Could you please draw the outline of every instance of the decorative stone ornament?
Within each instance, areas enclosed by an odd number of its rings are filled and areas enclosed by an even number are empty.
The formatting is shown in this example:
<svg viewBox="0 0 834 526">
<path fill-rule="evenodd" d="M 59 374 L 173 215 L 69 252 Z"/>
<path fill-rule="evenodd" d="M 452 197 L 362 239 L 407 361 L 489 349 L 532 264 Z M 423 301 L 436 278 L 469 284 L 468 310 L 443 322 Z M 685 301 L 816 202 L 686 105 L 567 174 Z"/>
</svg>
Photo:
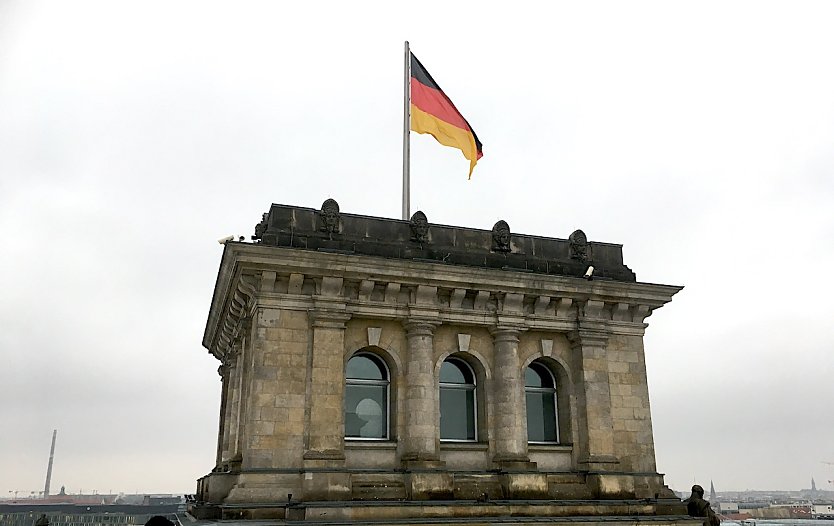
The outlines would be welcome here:
<svg viewBox="0 0 834 526">
<path fill-rule="evenodd" d="M 378 347 L 380 342 L 382 328 L 376 327 L 367 327 L 368 341 L 368 346 L 374 346 Z"/>
<path fill-rule="evenodd" d="M 420 243 L 424 243 L 428 241 L 428 236 L 429 226 L 426 215 L 421 211 L 417 211 L 412 216 L 410 220 L 410 227 L 413 240 Z"/>
<path fill-rule="evenodd" d="M 254 235 L 250 237 L 254 241 L 258 241 L 262 240 L 264 234 L 267 228 L 268 224 L 268 219 L 269 213 L 262 213 L 262 219 L 255 227 Z"/>
<path fill-rule="evenodd" d="M 511 232 L 507 223 L 503 220 L 499 220 L 492 228 L 492 235 L 493 243 L 492 250 L 500 252 L 510 252 L 511 248 L 510 246 Z"/>
<path fill-rule="evenodd" d="M 469 352 L 470 343 L 471 339 L 471 334 L 459 333 L 458 336 L 458 350 L 461 352 Z"/>
<path fill-rule="evenodd" d="M 333 199 L 329 197 L 322 205 L 319 215 L 320 215 L 321 223 L 320 230 L 331 234 L 339 232 L 340 216 L 339 204 Z"/>
<path fill-rule="evenodd" d="M 587 261 L 590 259 L 589 254 L 589 244 L 586 236 L 583 231 L 578 229 L 569 236 L 569 254 L 571 259 L 582 261 Z"/>
</svg>

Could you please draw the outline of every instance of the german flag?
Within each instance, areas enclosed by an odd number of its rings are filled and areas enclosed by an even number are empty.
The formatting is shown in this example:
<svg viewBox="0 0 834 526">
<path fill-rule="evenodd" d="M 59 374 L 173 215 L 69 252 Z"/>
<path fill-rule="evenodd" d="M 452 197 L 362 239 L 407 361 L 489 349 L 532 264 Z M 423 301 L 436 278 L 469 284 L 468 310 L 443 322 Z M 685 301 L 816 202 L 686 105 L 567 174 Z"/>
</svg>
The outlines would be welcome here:
<svg viewBox="0 0 834 526">
<path fill-rule="evenodd" d="M 411 52 L 410 61 L 411 78 L 410 82 L 411 118 L 410 129 L 418 133 L 431 135 L 439 142 L 444 145 L 460 149 L 470 162 L 469 179 L 478 160 L 483 156 L 482 145 L 473 129 L 438 85 L 416 57 Z"/>
</svg>

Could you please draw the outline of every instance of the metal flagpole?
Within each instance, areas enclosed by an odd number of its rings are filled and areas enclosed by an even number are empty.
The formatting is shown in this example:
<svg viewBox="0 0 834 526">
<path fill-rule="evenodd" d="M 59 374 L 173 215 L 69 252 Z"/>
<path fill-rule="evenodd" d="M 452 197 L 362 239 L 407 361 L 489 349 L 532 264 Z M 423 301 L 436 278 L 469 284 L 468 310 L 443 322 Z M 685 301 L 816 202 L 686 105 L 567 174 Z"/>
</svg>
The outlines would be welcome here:
<svg viewBox="0 0 834 526">
<path fill-rule="evenodd" d="M 410 98 L 411 100 L 410 79 L 411 75 L 410 68 L 410 55 L 409 42 L 405 41 L 404 47 L 405 55 L 404 103 L 404 119 L 403 142 L 403 175 L 402 198 L 402 220 L 410 220 L 410 116 Z"/>
</svg>

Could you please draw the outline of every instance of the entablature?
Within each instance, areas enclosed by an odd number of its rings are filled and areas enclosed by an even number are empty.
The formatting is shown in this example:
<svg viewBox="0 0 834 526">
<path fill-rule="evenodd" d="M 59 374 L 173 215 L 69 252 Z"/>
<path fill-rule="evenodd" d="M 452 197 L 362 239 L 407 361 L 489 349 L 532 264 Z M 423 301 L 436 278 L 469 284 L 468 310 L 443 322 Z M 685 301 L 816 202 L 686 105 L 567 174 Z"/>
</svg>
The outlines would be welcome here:
<svg viewBox="0 0 834 526">
<path fill-rule="evenodd" d="M 630 282 L 601 281 L 562 276 L 532 275 L 518 271 L 449 266 L 431 262 L 392 260 L 377 257 L 316 252 L 231 242 L 226 246 L 203 342 L 213 355 L 221 359 L 256 306 L 305 311 L 336 309 L 352 318 L 389 319 L 430 318 L 444 324 L 494 327 L 500 325 L 512 325 L 528 330 L 567 332 L 586 327 L 612 334 L 641 335 L 647 325 L 643 322 L 653 311 L 669 301 L 683 287 Z"/>
</svg>

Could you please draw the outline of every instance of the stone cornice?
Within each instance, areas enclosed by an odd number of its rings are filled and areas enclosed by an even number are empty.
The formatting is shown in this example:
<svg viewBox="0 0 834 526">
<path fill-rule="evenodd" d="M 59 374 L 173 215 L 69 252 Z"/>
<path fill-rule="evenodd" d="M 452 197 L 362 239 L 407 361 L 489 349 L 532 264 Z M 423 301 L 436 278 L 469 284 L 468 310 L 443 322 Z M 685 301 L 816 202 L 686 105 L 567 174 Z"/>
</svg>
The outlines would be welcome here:
<svg viewBox="0 0 834 526">
<path fill-rule="evenodd" d="M 254 312 L 257 301 L 257 292 L 253 279 L 242 276 L 232 279 L 233 270 L 223 273 L 223 264 L 221 264 L 221 270 L 218 276 L 218 287 L 222 280 L 229 284 L 234 283 L 234 287 L 229 286 L 223 292 L 216 288 L 212 303 L 212 308 L 204 335 L 203 343 L 212 355 L 221 360 L 231 353 L 242 330 L 246 326 L 246 322 Z M 224 251 L 224 264 L 226 256 L 226 251 Z"/>
<path fill-rule="evenodd" d="M 641 303 L 658 308 L 684 287 L 648 283 L 599 280 L 588 281 L 577 277 L 530 274 L 519 271 L 445 265 L 431 262 L 413 261 L 393 260 L 369 256 L 308 251 L 243 243 L 233 243 L 227 245 L 222 266 L 228 264 L 227 257 L 233 258 L 236 264 L 244 264 L 254 270 L 275 270 L 280 267 L 282 273 L 297 272 L 303 274 L 324 276 L 337 275 L 347 280 L 372 280 L 424 286 L 427 281 L 438 287 L 475 289 L 500 291 L 504 293 L 562 293 L 557 295 L 582 299 L 592 297 L 610 302 L 627 298 L 633 303 Z"/>
</svg>

